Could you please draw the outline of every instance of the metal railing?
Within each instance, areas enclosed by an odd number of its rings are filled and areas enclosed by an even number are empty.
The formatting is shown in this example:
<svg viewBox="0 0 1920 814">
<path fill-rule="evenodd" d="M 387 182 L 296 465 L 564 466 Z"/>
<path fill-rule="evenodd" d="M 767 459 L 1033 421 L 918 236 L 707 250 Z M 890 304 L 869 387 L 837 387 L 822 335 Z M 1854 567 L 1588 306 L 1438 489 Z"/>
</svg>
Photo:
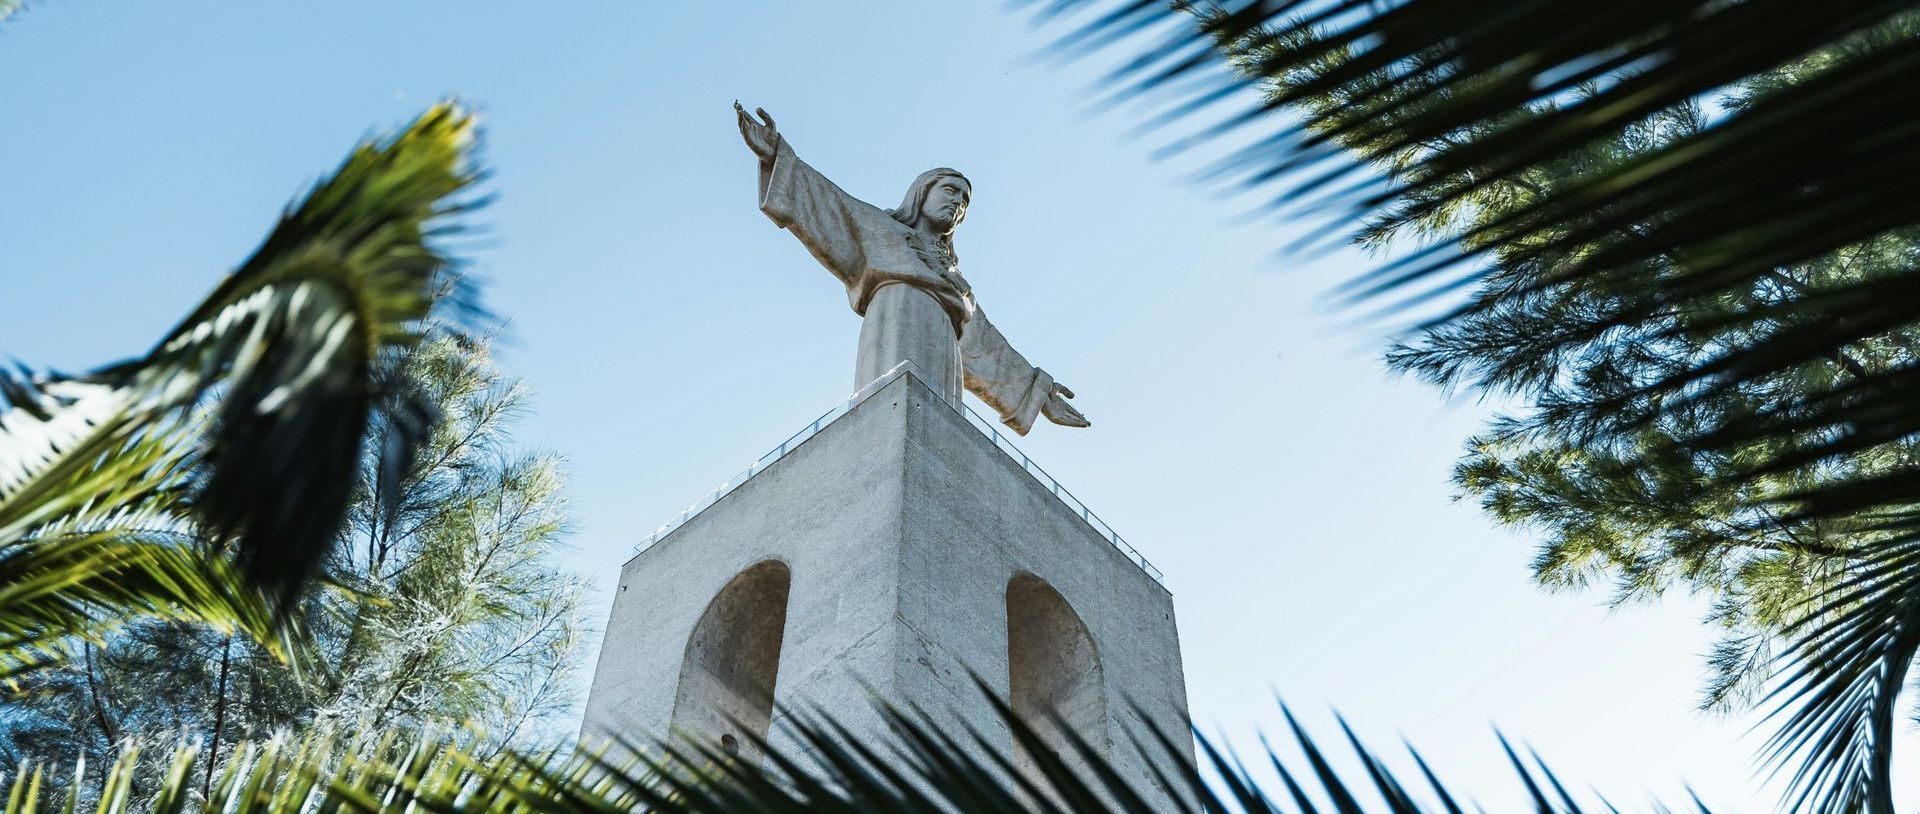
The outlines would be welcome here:
<svg viewBox="0 0 1920 814">
<path fill-rule="evenodd" d="M 1163 582 L 1163 573 L 1127 542 L 1110 526 L 1050 475 L 1036 464 L 999 431 L 997 422 L 984 417 L 967 405 L 947 404 L 986 435 L 1001 452 L 1020 464 L 1023 469 L 1043 485 L 1059 500 L 1144 572 L 1157 582 Z"/>
<path fill-rule="evenodd" d="M 634 546 L 635 555 L 642 552 L 724 497 L 753 476 L 768 467 L 887 385 L 911 372 L 925 379 L 909 362 L 903 361 L 838 404 L 695 502 Z M 1044 486 L 1055 498 L 1072 511 L 1145 573 L 1157 582 L 1163 582 L 1163 574 L 1087 506 L 1035 463 L 1000 432 L 995 422 L 980 415 L 969 406 L 939 400 L 988 437 L 994 446 Z"/>
</svg>

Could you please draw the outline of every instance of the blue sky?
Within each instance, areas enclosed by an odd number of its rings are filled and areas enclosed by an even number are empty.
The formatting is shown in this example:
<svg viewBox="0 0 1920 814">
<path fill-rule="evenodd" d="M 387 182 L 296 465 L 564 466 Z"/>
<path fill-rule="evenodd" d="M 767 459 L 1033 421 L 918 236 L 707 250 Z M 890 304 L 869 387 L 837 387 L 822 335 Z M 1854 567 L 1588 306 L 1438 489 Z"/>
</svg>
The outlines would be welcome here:
<svg viewBox="0 0 1920 814">
<path fill-rule="evenodd" d="M 1176 601 L 1195 723 L 1249 749 L 1258 728 L 1278 733 L 1277 692 L 1331 737 L 1331 706 L 1381 747 L 1407 737 L 1454 783 L 1493 806 L 1518 798 L 1491 727 L 1532 743 L 1564 776 L 1629 804 L 1652 794 L 1680 801 L 1682 777 L 1717 807 L 1754 809 L 1751 720 L 1704 717 L 1693 710 L 1709 639 L 1697 600 L 1608 611 L 1602 594 L 1545 595 L 1528 583 L 1529 538 L 1494 526 L 1447 485 L 1449 467 L 1487 409 L 1385 373 L 1376 339 L 1343 328 L 1321 303 L 1327 286 L 1369 262 L 1348 252 L 1305 266 L 1274 255 L 1297 226 L 1237 224 L 1238 206 L 1211 196 L 1122 136 L 1137 114 L 1085 115 L 1091 66 L 1047 67 L 1026 59 L 1047 39 L 995 4 L 910 2 L 762 3 L 151 3 L 48 0 L 0 26 L 0 358 L 76 370 L 143 351 L 254 245 L 282 206 L 358 140 L 452 94 L 483 111 L 496 203 L 478 216 L 487 238 L 469 247 L 490 307 L 510 320 L 503 363 L 538 393 L 517 440 L 566 454 L 579 529 L 568 561 L 596 584 L 595 621 L 632 543 L 850 391 L 857 323 L 838 284 L 754 208 L 754 163 L 734 128 L 731 100 L 767 107 L 801 155 L 855 194 L 888 206 L 923 168 L 957 166 L 974 181 L 974 203 L 956 241 L 964 272 L 1013 344 L 1076 390 L 1093 429 L 1038 428 L 1021 446 L 1163 569 Z"/>
</svg>

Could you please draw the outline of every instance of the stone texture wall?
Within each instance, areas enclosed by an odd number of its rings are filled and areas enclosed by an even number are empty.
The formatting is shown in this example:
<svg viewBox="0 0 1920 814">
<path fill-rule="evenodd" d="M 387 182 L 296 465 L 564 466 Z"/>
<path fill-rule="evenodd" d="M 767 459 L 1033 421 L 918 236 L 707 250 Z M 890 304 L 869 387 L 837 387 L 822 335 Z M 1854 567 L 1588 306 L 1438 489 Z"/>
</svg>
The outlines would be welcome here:
<svg viewBox="0 0 1920 814">
<path fill-rule="evenodd" d="M 1101 688 L 1103 712 L 1074 716 L 1098 730 L 1082 734 L 1113 745 L 1113 759 L 1146 787 L 1152 775 L 1128 744 L 1147 737 L 1141 714 L 1171 733 L 1187 731 L 1187 708 L 1171 596 L 917 380 L 903 376 L 624 565 L 587 706 L 585 735 L 616 733 L 644 739 L 667 729 L 682 682 L 683 662 L 695 624 L 725 585 L 748 567 L 774 559 L 790 568 L 791 579 L 774 691 L 777 704 L 821 708 L 861 732 L 885 727 L 870 703 L 869 690 L 892 701 L 917 703 L 948 725 L 966 723 L 988 733 L 1004 753 L 1012 752 L 1011 736 L 973 685 L 972 671 L 1004 698 L 1009 690 L 1009 643 L 1008 590 L 1017 578 L 1051 587 L 1084 625 L 1098 663 Z M 792 746 L 775 711 L 771 736 L 776 746 Z"/>
</svg>

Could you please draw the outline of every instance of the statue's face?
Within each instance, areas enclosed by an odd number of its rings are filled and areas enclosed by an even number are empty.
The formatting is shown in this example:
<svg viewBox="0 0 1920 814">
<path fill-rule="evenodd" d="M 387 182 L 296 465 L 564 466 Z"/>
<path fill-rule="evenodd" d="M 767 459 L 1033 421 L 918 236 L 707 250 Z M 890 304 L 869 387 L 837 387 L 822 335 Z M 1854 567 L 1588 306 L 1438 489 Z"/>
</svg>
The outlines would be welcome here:
<svg viewBox="0 0 1920 814">
<path fill-rule="evenodd" d="M 940 233 L 949 233 L 964 218 L 970 198 L 970 185 L 963 179 L 951 176 L 943 176 L 937 180 L 922 203 L 920 217 Z"/>
</svg>

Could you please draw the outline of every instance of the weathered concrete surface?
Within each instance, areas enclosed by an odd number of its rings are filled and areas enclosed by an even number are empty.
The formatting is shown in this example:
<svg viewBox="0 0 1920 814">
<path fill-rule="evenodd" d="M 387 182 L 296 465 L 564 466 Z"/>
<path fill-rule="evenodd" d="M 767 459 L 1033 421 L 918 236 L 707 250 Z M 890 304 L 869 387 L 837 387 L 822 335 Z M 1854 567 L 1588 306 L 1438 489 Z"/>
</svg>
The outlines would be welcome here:
<svg viewBox="0 0 1920 814">
<path fill-rule="evenodd" d="M 759 562 L 778 559 L 792 570 L 785 638 L 779 650 L 774 698 L 781 706 L 824 709 L 859 732 L 883 728 L 866 688 L 893 702 L 918 704 L 946 722 L 973 724 L 1010 754 L 1011 736 L 972 684 L 971 669 L 1005 698 L 1009 686 L 1008 589 L 1014 578 L 1031 574 L 1058 592 L 1085 627 L 1101 667 L 1104 708 L 1088 740 L 1112 744 L 1112 758 L 1144 787 L 1152 787 L 1151 775 L 1129 744 L 1150 739 L 1133 703 L 1167 733 L 1189 728 L 1182 670 L 1170 595 L 915 378 L 901 377 L 625 565 L 586 708 L 585 733 L 647 737 L 668 729 L 690 634 L 712 599 L 736 575 Z M 775 712 L 771 737 L 776 746 L 792 744 Z"/>
</svg>

